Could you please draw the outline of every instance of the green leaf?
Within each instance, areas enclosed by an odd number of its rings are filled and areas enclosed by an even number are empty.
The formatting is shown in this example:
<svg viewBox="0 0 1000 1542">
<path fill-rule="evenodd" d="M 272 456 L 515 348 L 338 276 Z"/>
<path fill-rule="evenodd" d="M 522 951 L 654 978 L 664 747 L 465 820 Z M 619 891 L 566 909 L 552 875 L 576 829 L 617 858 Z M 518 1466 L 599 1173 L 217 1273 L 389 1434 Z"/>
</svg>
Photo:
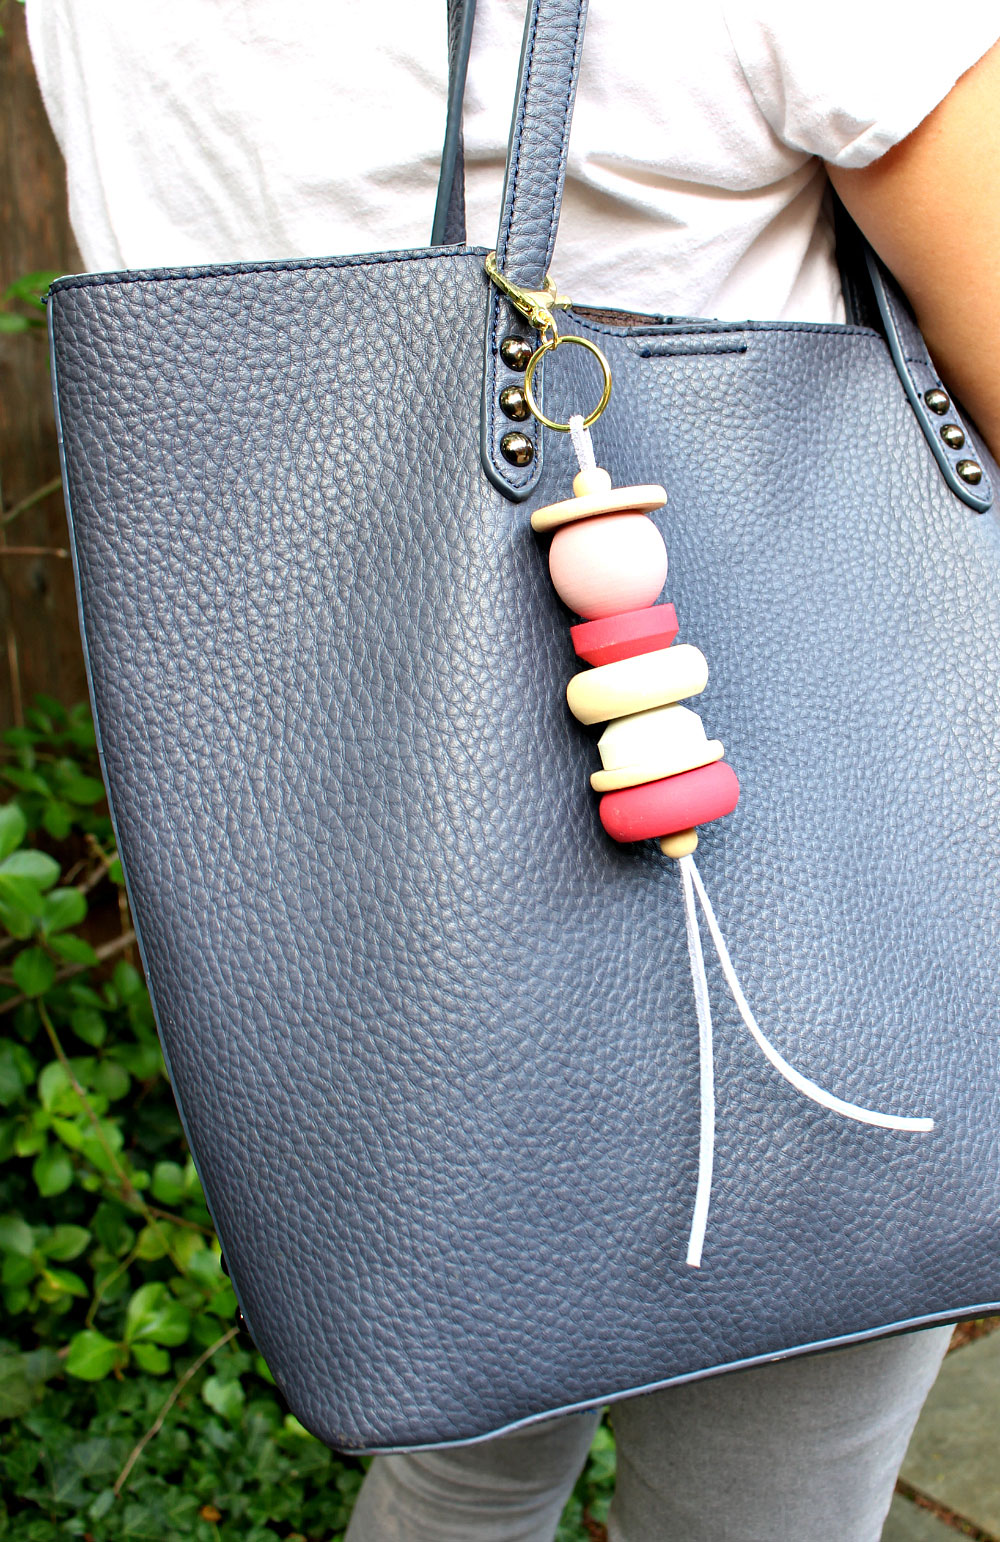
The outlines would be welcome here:
<svg viewBox="0 0 1000 1542">
<path fill-rule="evenodd" d="M 34 1230 L 22 1218 L 11 1215 L 0 1217 L 0 1251 L 30 1258 L 34 1245 Z"/>
<path fill-rule="evenodd" d="M 55 1353 L 45 1348 L 25 1354 L 0 1352 L 0 1419 L 23 1419 L 43 1392 L 45 1381 L 57 1373 L 60 1363 Z M 13 1457 L 14 1452 L 8 1444 L 8 1455 Z M 5 1534 L 0 1519 L 0 1536 Z M 0 1509 L 0 1518 L 5 1513 Z"/>
<path fill-rule="evenodd" d="M 206 1302 L 205 1310 L 224 1321 L 230 1321 L 236 1317 L 238 1305 L 235 1293 L 227 1283 L 223 1288 L 217 1290 L 213 1296 Z"/>
<path fill-rule="evenodd" d="M 154 1261 L 166 1255 L 167 1249 L 162 1226 L 145 1225 L 141 1230 L 135 1245 L 138 1257 L 146 1261 Z"/>
<path fill-rule="evenodd" d="M 186 1273 L 191 1260 L 205 1248 L 205 1238 L 198 1232 L 188 1227 L 171 1227 L 171 1252 L 181 1271 Z M 191 1292 L 186 1299 L 186 1304 L 200 1310 L 202 1304 L 199 1292 Z M 175 1292 L 179 1293 L 178 1287 L 182 1287 L 182 1282 L 176 1280 L 172 1283 Z"/>
<path fill-rule="evenodd" d="M 112 1059 L 103 1059 L 98 1061 L 91 1078 L 92 1087 L 110 1103 L 119 1099 L 127 1093 L 131 1084 L 131 1078 L 124 1067 Z"/>
<path fill-rule="evenodd" d="M 64 1365 L 68 1373 L 82 1380 L 91 1381 L 102 1380 L 110 1374 L 114 1367 L 118 1356 L 118 1346 L 97 1330 L 87 1329 L 74 1335 L 70 1341 L 69 1352 Z"/>
<path fill-rule="evenodd" d="M 27 1285 L 34 1279 L 38 1272 L 34 1258 L 21 1256 L 14 1253 L 9 1253 L 4 1256 L 0 1271 L 0 1281 L 4 1286 L 19 1287 Z"/>
<path fill-rule="evenodd" d="M 13 937 L 24 940 L 31 935 L 40 916 L 43 904 L 41 891 L 36 884 L 26 879 L 0 873 L 0 922 Z"/>
<path fill-rule="evenodd" d="M 10 1040 L 0 1041 L 0 1105 L 8 1105 L 14 1102 L 35 1079 L 35 1062 L 25 1046 Z"/>
<path fill-rule="evenodd" d="M 66 933 L 52 936 L 47 940 L 51 950 L 70 963 L 93 967 L 100 962 L 98 955 L 92 946 L 82 938 L 74 934 Z"/>
<path fill-rule="evenodd" d="M 158 1043 L 152 1043 L 132 1046 L 124 1045 L 117 1050 L 117 1058 L 137 1081 L 146 1082 L 165 1074 L 162 1056 Z"/>
<path fill-rule="evenodd" d="M 187 1272 L 196 1283 L 209 1290 L 215 1290 L 226 1278 L 222 1272 L 219 1252 L 213 1248 L 202 1246 L 193 1254 L 188 1263 Z"/>
<path fill-rule="evenodd" d="M 90 1125 L 84 1122 L 84 1117 L 81 1112 L 76 1118 L 68 1118 L 52 1115 L 50 1129 L 62 1143 L 72 1151 L 77 1151 L 81 1149 L 84 1137 Z"/>
<path fill-rule="evenodd" d="M 204 1203 L 204 1195 L 201 1183 L 193 1160 L 189 1155 L 185 1164 L 184 1175 L 185 1193 L 188 1198 L 196 1199 Z"/>
<path fill-rule="evenodd" d="M 120 1152 L 124 1143 L 124 1137 L 118 1122 L 102 1119 L 98 1121 L 103 1141 L 91 1125 L 82 1133 L 79 1148 L 83 1156 L 98 1172 L 107 1174 L 114 1173 L 114 1164 L 108 1155 L 105 1145 L 114 1153 Z"/>
<path fill-rule="evenodd" d="M 107 1033 L 107 1023 L 102 1013 L 89 1007 L 80 1007 L 71 1014 L 70 1022 L 74 1033 L 84 1042 L 94 1047 L 98 1047 L 103 1044 Z"/>
<path fill-rule="evenodd" d="M 68 802 L 79 805 L 89 806 L 103 799 L 105 790 L 102 782 L 94 777 L 78 774 L 74 774 L 60 780 L 60 792 Z"/>
<path fill-rule="evenodd" d="M 104 1010 L 105 1004 L 99 993 L 81 980 L 77 980 L 68 985 L 67 992 L 70 998 L 77 1006 L 93 1008 L 100 1011 Z"/>
<path fill-rule="evenodd" d="M 128 1212 L 120 1205 L 113 1201 L 103 1201 L 97 1208 L 92 1219 L 94 1233 L 103 1248 L 113 1256 L 119 1257 L 131 1250 L 134 1240 L 134 1235 L 128 1224 Z"/>
<path fill-rule="evenodd" d="M 108 876 L 111 882 L 118 886 L 124 886 L 124 879 L 122 865 L 120 859 L 116 857 L 111 863 L 108 870 Z"/>
<path fill-rule="evenodd" d="M 137 1343 L 132 1348 L 132 1356 L 136 1363 L 142 1370 L 154 1375 L 161 1375 L 170 1370 L 171 1360 L 167 1350 L 150 1343 Z"/>
<path fill-rule="evenodd" d="M 14 801 L 0 807 L 0 859 L 8 857 L 22 842 L 27 830 L 27 821 L 23 812 Z"/>
<path fill-rule="evenodd" d="M 48 798 L 42 813 L 42 826 L 53 839 L 63 840 L 70 834 L 75 816 L 74 810 L 63 800 Z"/>
<path fill-rule="evenodd" d="M 54 888 L 45 898 L 42 911 L 42 929 L 47 934 L 62 932 L 81 923 L 87 915 L 87 902 L 85 896 L 76 887 Z"/>
<path fill-rule="evenodd" d="M 42 297 L 60 274 L 53 271 L 39 271 L 23 275 L 14 280 L 1 297 L 5 302 L 18 301 L 28 304 L 43 305 Z"/>
<path fill-rule="evenodd" d="M 25 995 L 32 998 L 42 995 L 50 989 L 55 979 L 55 967 L 51 958 L 41 948 L 33 947 L 23 950 L 15 959 L 12 966 L 12 973 L 16 984 Z"/>
<path fill-rule="evenodd" d="M 118 1496 L 112 1486 L 101 1491 L 88 1508 L 87 1515 L 90 1520 L 95 1522 L 101 1520 L 116 1504 Z"/>
<path fill-rule="evenodd" d="M 190 1329 L 190 1314 L 187 1308 L 170 1296 L 166 1286 L 158 1281 L 141 1286 L 133 1295 L 127 1307 L 125 1339 L 129 1343 L 144 1340 L 172 1347 L 182 1344 L 188 1336 Z"/>
<path fill-rule="evenodd" d="M 4 744 L 14 749 L 25 750 L 30 752 L 39 741 L 41 736 L 28 727 L 16 726 L 5 730 L 2 735 L 2 740 Z"/>
<path fill-rule="evenodd" d="M 46 693 L 39 692 L 34 696 L 33 705 L 25 715 L 32 724 L 42 727 L 49 735 L 67 722 L 67 710 L 60 701 Z"/>
<path fill-rule="evenodd" d="M 152 1195 L 160 1203 L 168 1207 L 174 1207 L 180 1204 L 185 1196 L 185 1178 L 184 1171 L 178 1163 L 169 1161 L 159 1161 L 154 1166 L 152 1178 Z"/>
<path fill-rule="evenodd" d="M 36 1118 L 45 1118 L 43 1113 L 41 1116 L 33 1116 L 30 1123 L 22 1123 L 16 1133 L 14 1145 L 14 1154 L 19 1157 L 35 1156 L 46 1144 L 46 1133 L 44 1129 L 36 1125 Z"/>
<path fill-rule="evenodd" d="M 38 1094 L 41 1105 L 48 1112 L 75 1114 L 80 1108 L 79 1097 L 75 1090 L 69 1073 L 61 1061 L 52 1060 L 43 1068 L 38 1078 Z"/>
<path fill-rule="evenodd" d="M 60 875 L 60 865 L 54 858 L 40 851 L 28 849 L 13 852 L 0 863 L 0 875 L 7 877 L 26 878 L 43 890 L 51 887 L 57 880 Z"/>
<path fill-rule="evenodd" d="M 40 1195 L 44 1197 L 51 1197 L 63 1193 L 72 1184 L 74 1171 L 72 1163 L 66 1152 L 58 1147 L 50 1147 L 40 1153 L 32 1165 L 32 1175 Z"/>
<path fill-rule="evenodd" d="M 51 789 L 45 779 L 37 773 L 23 768 L 5 767 L 0 774 L 3 779 L 15 787 L 22 791 L 34 793 L 47 798 L 51 795 Z"/>
<path fill-rule="evenodd" d="M 91 750 L 96 749 L 96 734 L 89 705 L 85 702 L 80 702 L 71 707 L 67 715 L 66 732 L 70 739 L 79 747 Z"/>
<path fill-rule="evenodd" d="M 3 1298 L 8 1314 L 12 1318 L 28 1311 L 31 1305 L 31 1291 L 25 1288 L 18 1289 L 8 1288 L 3 1290 Z"/>
<path fill-rule="evenodd" d="M 91 1240 L 91 1232 L 84 1227 L 68 1223 L 61 1223 L 54 1228 L 50 1236 L 41 1242 L 40 1249 L 46 1257 L 62 1261 L 68 1261 L 79 1256 L 86 1248 Z"/>
<path fill-rule="evenodd" d="M 85 1298 L 89 1296 L 88 1288 L 77 1274 L 69 1270 L 45 1268 L 42 1272 L 43 1278 L 56 1293 Z"/>
<path fill-rule="evenodd" d="M 234 1421 L 240 1416 L 245 1399 L 245 1393 L 239 1380 L 224 1380 L 218 1376 L 209 1376 L 202 1386 L 202 1397 L 209 1406 L 227 1420 Z"/>
<path fill-rule="evenodd" d="M 5 312 L 0 312 L 0 334 L 9 334 L 22 333 L 31 329 L 33 325 L 38 325 L 33 318 L 28 318 Z"/>
<path fill-rule="evenodd" d="M 145 988 L 142 977 L 136 968 L 125 961 L 120 961 L 115 967 L 112 978 L 114 986 L 122 1002 L 127 1003 L 144 993 Z"/>
</svg>

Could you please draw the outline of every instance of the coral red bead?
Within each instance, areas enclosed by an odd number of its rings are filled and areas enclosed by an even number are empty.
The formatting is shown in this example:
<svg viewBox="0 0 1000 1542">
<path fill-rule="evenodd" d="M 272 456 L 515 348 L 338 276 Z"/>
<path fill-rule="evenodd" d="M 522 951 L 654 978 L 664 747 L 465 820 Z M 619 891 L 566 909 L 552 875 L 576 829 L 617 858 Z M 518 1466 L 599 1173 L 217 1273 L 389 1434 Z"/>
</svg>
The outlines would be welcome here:
<svg viewBox="0 0 1000 1542">
<path fill-rule="evenodd" d="M 663 603 L 571 626 L 571 636 L 576 654 L 595 667 L 650 651 L 666 648 L 672 644 L 679 629 L 675 609 L 672 603 Z"/>
<path fill-rule="evenodd" d="M 600 818 L 607 834 L 617 842 L 628 842 L 667 835 L 725 816 L 735 808 L 739 797 L 739 783 L 733 770 L 725 761 L 720 761 L 656 781 L 604 794 L 599 805 Z"/>
</svg>

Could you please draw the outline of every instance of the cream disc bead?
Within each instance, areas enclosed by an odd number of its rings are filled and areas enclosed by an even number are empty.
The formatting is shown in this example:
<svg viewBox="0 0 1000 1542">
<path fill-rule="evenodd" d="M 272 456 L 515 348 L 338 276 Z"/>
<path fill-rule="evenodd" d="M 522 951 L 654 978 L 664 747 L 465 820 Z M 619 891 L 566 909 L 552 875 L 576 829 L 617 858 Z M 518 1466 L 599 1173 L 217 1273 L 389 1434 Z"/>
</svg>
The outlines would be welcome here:
<svg viewBox="0 0 1000 1542">
<path fill-rule="evenodd" d="M 680 644 L 582 671 L 571 678 L 567 690 L 567 701 L 574 716 L 583 723 L 590 724 L 628 715 L 696 695 L 705 689 L 708 678 L 707 661 L 699 649 L 689 644 Z"/>
<path fill-rule="evenodd" d="M 607 513 L 624 512 L 649 512 L 662 507 L 668 501 L 664 487 L 657 485 L 642 485 L 611 489 L 609 476 L 599 468 L 594 472 L 578 473 L 574 481 L 575 490 L 578 482 L 586 490 L 576 497 L 538 509 L 531 516 L 531 526 L 535 532 L 541 533 L 569 523 Z M 604 477 L 608 485 L 605 490 Z"/>
<path fill-rule="evenodd" d="M 657 600 L 666 578 L 668 561 L 666 548 L 660 531 L 644 513 L 607 514 L 557 528 L 549 550 L 549 570 L 555 589 L 568 608 L 589 621 L 649 607 Z"/>
<path fill-rule="evenodd" d="M 591 775 L 591 784 L 595 791 L 603 793 L 679 774 L 721 759 L 725 749 L 720 740 L 707 740 L 700 715 L 687 707 L 671 704 L 613 720 L 597 743 L 604 769 Z"/>
</svg>

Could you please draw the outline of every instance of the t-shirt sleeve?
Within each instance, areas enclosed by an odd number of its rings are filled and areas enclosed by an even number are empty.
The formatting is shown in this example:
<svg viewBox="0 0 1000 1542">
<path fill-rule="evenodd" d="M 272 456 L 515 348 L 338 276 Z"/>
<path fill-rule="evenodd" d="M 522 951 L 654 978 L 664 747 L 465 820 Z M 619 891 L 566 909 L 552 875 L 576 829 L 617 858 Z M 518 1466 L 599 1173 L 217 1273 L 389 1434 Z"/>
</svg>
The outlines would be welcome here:
<svg viewBox="0 0 1000 1542">
<path fill-rule="evenodd" d="M 1000 7 L 995 0 L 970 0 L 941 13 L 930 26 L 927 12 L 901 0 L 848 0 L 819 10 L 795 0 L 769 4 L 727 6 L 726 19 L 732 43 L 751 92 L 774 134 L 784 145 L 815 155 L 842 168 L 865 167 L 907 136 L 949 92 L 956 81 L 1000 38 Z"/>
</svg>

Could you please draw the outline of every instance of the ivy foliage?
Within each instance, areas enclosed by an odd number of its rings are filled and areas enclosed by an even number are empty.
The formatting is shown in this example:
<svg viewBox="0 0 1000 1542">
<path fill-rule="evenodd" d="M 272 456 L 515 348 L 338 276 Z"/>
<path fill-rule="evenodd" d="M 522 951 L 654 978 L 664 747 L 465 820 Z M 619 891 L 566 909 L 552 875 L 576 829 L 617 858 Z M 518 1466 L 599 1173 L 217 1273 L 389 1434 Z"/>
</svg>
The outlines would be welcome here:
<svg viewBox="0 0 1000 1542">
<path fill-rule="evenodd" d="M 39 697 L 24 725 L 4 733 L 0 773 L 10 798 L 0 808 L 0 1450 L 0 1540 L 22 1542 L 79 1537 L 85 1542 L 333 1542 L 342 1536 L 368 1461 L 336 1456 L 309 1435 L 283 1405 L 265 1364 L 239 1326 L 237 1306 L 165 1075 L 147 991 L 136 963 L 125 892 L 99 776 L 90 712 Z M 600 1535 L 613 1481 L 614 1446 L 605 1426 L 566 1508 L 557 1542 L 585 1542 Z"/>
<path fill-rule="evenodd" d="M 238 1326 L 237 1307 L 166 1079 L 146 989 L 134 959 L 130 921 L 99 775 L 90 713 L 40 697 L 22 726 L 4 734 L 0 773 L 10 799 L 0 807 L 0 1446 L 0 1538 L 28 1542 L 76 1536 L 96 1542 L 138 1538 L 208 1542 L 331 1542 L 343 1533 L 365 1464 L 329 1453 L 288 1414 L 261 1358 Z"/>
<path fill-rule="evenodd" d="M 44 297 L 51 283 L 60 275 L 54 272 L 45 271 L 24 275 L 15 280 L 0 296 L 0 333 L 21 333 L 45 327 Z M 0 38 L 4 34 L 0 26 Z"/>
</svg>

